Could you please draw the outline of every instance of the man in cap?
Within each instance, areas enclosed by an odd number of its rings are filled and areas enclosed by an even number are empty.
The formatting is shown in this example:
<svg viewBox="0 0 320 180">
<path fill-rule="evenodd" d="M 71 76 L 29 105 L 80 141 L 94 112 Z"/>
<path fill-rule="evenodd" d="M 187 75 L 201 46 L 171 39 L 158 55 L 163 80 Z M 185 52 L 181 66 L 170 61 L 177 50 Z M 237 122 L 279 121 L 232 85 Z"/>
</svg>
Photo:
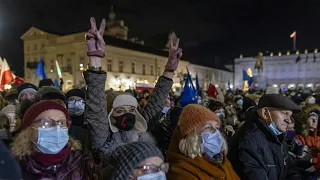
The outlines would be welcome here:
<svg viewBox="0 0 320 180">
<path fill-rule="evenodd" d="M 18 95 L 18 101 L 22 104 L 23 104 L 25 100 L 34 100 L 36 92 L 37 92 L 38 88 L 34 85 L 30 83 L 25 83 L 17 87 Z"/>
<path fill-rule="evenodd" d="M 293 165 L 288 154 L 288 148 L 285 139 L 287 129 L 289 124 L 292 123 L 291 118 L 293 111 L 300 111 L 300 107 L 288 98 L 279 94 L 266 94 L 260 98 L 257 110 L 252 112 L 250 116 L 246 117 L 246 123 L 242 126 L 234 137 L 235 137 L 228 156 L 235 170 L 241 179 L 252 180 L 260 179 L 261 180 L 282 180 L 287 178 L 289 166 Z"/>
</svg>

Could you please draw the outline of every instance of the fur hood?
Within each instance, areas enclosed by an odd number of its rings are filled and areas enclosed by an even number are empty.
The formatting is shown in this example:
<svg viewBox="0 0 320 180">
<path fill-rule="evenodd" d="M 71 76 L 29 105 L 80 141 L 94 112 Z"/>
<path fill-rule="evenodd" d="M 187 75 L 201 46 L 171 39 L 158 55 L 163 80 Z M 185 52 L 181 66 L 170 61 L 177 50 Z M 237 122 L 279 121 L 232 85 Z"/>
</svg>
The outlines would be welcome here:
<svg viewBox="0 0 320 180">
<path fill-rule="evenodd" d="M 303 108 L 301 112 L 295 115 L 295 129 L 298 135 L 299 134 L 300 134 L 304 136 L 309 136 L 309 129 L 307 124 L 307 120 L 309 116 L 310 113 L 314 111 L 317 111 L 318 114 L 320 111 L 320 106 L 316 104 L 310 104 L 303 107 Z"/>
</svg>

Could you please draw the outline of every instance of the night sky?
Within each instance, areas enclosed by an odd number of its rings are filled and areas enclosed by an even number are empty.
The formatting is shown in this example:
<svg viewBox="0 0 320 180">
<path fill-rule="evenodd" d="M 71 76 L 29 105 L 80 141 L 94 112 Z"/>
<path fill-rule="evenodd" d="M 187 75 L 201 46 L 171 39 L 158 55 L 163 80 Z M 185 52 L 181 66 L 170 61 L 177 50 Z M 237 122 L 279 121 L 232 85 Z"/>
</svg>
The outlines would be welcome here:
<svg viewBox="0 0 320 180">
<path fill-rule="evenodd" d="M 108 17 L 110 6 L 113 5 L 116 13 L 116 19 L 123 19 L 129 28 L 129 37 L 138 37 L 145 41 L 145 45 L 157 48 L 164 48 L 168 32 L 174 30 L 181 40 L 181 46 L 184 50 L 184 54 L 194 63 L 218 67 L 226 63 L 232 63 L 234 58 L 238 57 L 241 53 L 245 56 L 255 56 L 258 51 L 271 51 L 276 52 L 280 50 L 284 51 L 292 49 L 292 42 L 289 36 L 293 31 L 297 30 L 297 48 L 303 51 L 307 48 L 311 49 L 320 48 L 320 1 L 316 0 L 293 0 L 289 1 L 285 0 L 176 0 L 95 0 L 89 1 L 63 0 L 0 0 L 0 56 L 6 58 L 17 75 L 23 75 L 23 45 L 20 36 L 33 25 L 45 31 L 61 34 L 66 34 L 74 32 L 86 31 L 89 27 L 89 17 L 93 16 L 100 20 Z"/>
</svg>

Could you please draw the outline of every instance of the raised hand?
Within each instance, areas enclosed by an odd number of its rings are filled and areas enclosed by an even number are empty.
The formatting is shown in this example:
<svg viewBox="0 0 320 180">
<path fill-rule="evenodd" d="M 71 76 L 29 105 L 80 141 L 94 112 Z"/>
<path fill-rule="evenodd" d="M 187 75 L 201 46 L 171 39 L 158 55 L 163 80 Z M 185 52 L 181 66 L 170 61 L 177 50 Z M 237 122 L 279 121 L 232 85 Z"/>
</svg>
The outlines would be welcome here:
<svg viewBox="0 0 320 180">
<path fill-rule="evenodd" d="M 102 58 L 105 56 L 104 51 L 105 43 L 103 37 L 106 22 L 105 19 L 102 20 L 99 30 L 97 28 L 95 19 L 92 16 L 90 19 L 91 28 L 86 34 L 87 47 L 88 51 L 87 50 L 87 55 L 91 57 L 98 57 Z"/>
<path fill-rule="evenodd" d="M 182 50 L 183 49 L 179 48 L 179 37 L 177 40 L 175 45 L 173 45 L 173 36 L 170 36 L 170 41 L 169 56 L 168 61 L 165 67 L 165 71 L 168 72 L 173 72 L 177 69 L 179 62 L 180 59 L 182 55 Z"/>
</svg>

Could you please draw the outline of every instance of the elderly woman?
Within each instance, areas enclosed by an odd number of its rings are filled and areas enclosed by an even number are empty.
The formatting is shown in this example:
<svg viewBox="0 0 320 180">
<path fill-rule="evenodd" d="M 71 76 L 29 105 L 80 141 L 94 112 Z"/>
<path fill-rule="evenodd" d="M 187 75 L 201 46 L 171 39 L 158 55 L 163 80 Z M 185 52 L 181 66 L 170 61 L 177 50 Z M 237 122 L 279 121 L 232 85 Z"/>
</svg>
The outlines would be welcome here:
<svg viewBox="0 0 320 180">
<path fill-rule="evenodd" d="M 228 145 L 218 129 L 220 128 L 220 120 L 212 111 L 199 105 L 191 104 L 184 107 L 184 108 L 180 116 L 178 125 L 174 132 L 167 154 L 167 160 L 170 165 L 168 175 L 167 174 L 168 179 L 177 180 L 192 180 L 223 179 L 230 179 L 235 180 L 239 179 L 227 157 L 226 157 Z"/>
<path fill-rule="evenodd" d="M 164 163 L 164 159 L 159 149 L 153 145 L 149 143 L 145 142 L 132 142 L 134 143 L 129 143 L 125 145 L 117 147 L 112 154 L 110 161 L 111 161 L 112 166 L 106 170 L 102 179 L 119 180 L 137 180 L 135 179 L 144 180 L 148 180 L 152 179 L 157 180 L 166 180 L 166 175 L 165 175 L 168 170 L 168 164 Z"/>
<path fill-rule="evenodd" d="M 20 161 L 21 170 L 23 175 L 23 179 L 57 179 L 61 180 L 82 179 L 98 179 L 97 169 L 92 159 L 91 159 L 82 152 L 80 143 L 72 139 L 68 134 L 68 128 L 70 124 L 70 118 L 67 109 L 58 103 L 53 101 L 45 100 L 32 105 L 26 112 L 23 119 L 22 130 L 13 141 L 11 150 L 14 157 Z"/>
<path fill-rule="evenodd" d="M 95 19 L 90 18 L 91 28 L 86 35 L 88 49 L 87 53 L 90 62 L 89 69 L 84 74 L 87 86 L 87 95 L 86 104 L 88 108 L 86 115 L 88 123 L 88 128 L 93 150 L 97 160 L 101 160 L 107 164 L 113 150 L 119 146 L 128 143 L 140 141 L 155 143 L 154 138 L 147 131 L 150 123 L 156 123 L 151 120 L 156 114 L 162 110 L 165 103 L 165 98 L 169 93 L 173 84 L 172 78 L 175 70 L 177 69 L 179 60 L 182 55 L 182 49 L 178 48 L 178 42 L 174 47 L 172 44 L 169 54 L 169 58 L 163 75 L 159 77 L 158 81 L 145 106 L 142 113 L 137 110 L 138 104 L 137 100 L 129 93 L 119 92 L 115 92 L 108 94 L 108 97 L 105 96 L 105 84 L 107 76 L 106 72 L 102 71 L 101 62 L 102 59 L 105 55 L 104 51 L 105 43 L 103 37 L 105 26 L 105 20 L 102 21 L 99 30 L 97 29 Z"/>
</svg>

